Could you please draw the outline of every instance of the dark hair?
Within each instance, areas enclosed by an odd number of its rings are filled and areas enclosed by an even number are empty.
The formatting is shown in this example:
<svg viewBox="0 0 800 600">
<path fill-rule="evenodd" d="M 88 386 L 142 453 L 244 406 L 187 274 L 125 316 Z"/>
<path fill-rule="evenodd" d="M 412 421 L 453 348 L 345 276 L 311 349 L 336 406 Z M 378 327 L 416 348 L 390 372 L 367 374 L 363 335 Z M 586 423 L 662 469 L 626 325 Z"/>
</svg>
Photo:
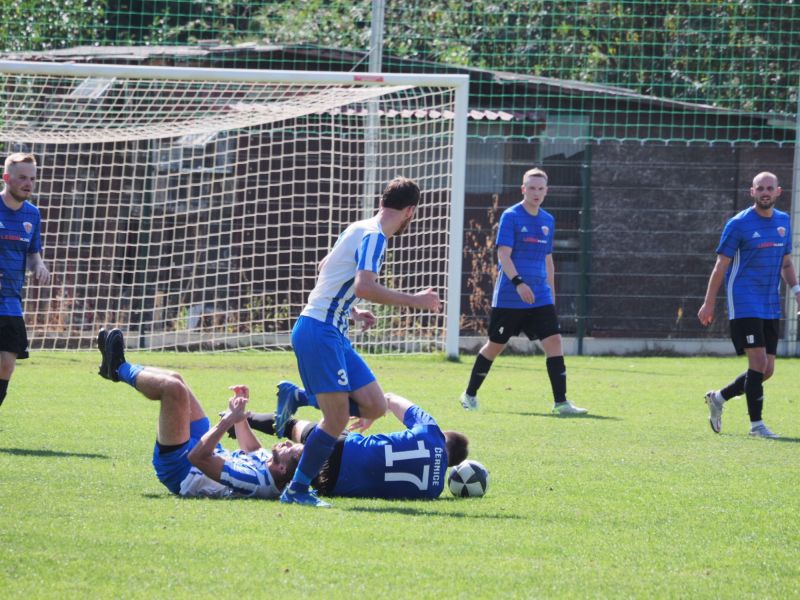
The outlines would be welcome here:
<svg viewBox="0 0 800 600">
<path fill-rule="evenodd" d="M 381 206 L 387 208 L 401 210 L 409 206 L 414 206 L 418 205 L 420 198 L 420 190 L 417 184 L 411 179 L 399 176 L 390 181 L 386 186 L 381 197 Z"/>
<path fill-rule="evenodd" d="M 446 444 L 446 449 L 448 456 L 448 466 L 453 466 L 461 463 L 468 457 L 469 451 L 469 441 L 466 435 L 459 432 L 449 430 L 444 432 Z"/>
</svg>

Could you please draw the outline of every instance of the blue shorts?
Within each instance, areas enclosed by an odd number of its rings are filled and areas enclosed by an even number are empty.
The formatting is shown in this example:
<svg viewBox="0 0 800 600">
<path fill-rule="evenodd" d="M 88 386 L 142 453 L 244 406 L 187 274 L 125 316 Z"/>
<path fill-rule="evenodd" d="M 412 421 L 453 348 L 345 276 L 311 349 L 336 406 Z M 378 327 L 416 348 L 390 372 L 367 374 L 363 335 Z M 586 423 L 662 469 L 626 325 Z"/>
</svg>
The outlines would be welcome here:
<svg viewBox="0 0 800 600">
<path fill-rule="evenodd" d="M 360 389 L 376 379 L 369 367 L 353 348 L 348 338 L 332 325 L 321 322 L 311 317 L 300 316 L 293 328 L 291 341 L 296 357 L 301 378 L 305 389 L 314 394 L 337 392 L 348 392 Z"/>
<path fill-rule="evenodd" d="M 171 452 L 162 455 L 157 443 L 155 444 L 152 462 L 158 479 L 174 494 L 179 494 L 182 482 L 188 474 L 192 466 L 188 458 L 189 453 L 210 428 L 210 421 L 206 416 L 190 423 L 190 439 L 179 448 Z"/>
</svg>

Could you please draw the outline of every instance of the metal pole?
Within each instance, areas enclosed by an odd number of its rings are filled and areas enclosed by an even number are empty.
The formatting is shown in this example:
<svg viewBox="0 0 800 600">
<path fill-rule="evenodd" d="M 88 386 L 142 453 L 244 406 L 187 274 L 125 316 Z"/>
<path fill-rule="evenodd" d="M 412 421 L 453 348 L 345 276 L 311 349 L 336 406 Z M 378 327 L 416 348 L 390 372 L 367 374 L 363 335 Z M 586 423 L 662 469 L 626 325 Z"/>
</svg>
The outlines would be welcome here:
<svg viewBox="0 0 800 600">
<path fill-rule="evenodd" d="M 365 167 L 362 206 L 362 218 L 370 218 L 374 211 L 374 200 L 379 192 L 378 169 L 378 162 L 380 149 L 379 134 L 380 119 L 378 102 L 370 99 L 367 103 L 367 110 L 365 138 Z M 384 32 L 384 0 L 372 0 L 372 15 L 369 57 L 369 73 L 380 73 L 382 69 L 382 56 Z"/>
<path fill-rule="evenodd" d="M 792 181 L 791 216 L 792 240 L 792 258 L 795 268 L 800 270 L 800 84 L 798 90 L 798 102 L 796 120 L 796 138 L 794 150 Z M 785 330 L 786 350 L 788 356 L 798 356 L 798 318 L 797 313 L 798 307 L 794 295 L 787 291 L 785 303 L 786 326 Z"/>
<path fill-rule="evenodd" d="M 589 313 L 589 280 L 591 248 L 591 210 L 592 206 L 591 195 L 591 145 L 587 144 L 585 148 L 585 159 L 581 169 L 581 190 L 582 204 L 580 218 L 580 236 L 579 277 L 577 308 L 577 328 L 576 332 L 578 345 L 577 352 L 579 356 L 584 354 L 584 338 L 586 334 L 586 325 Z"/>
</svg>

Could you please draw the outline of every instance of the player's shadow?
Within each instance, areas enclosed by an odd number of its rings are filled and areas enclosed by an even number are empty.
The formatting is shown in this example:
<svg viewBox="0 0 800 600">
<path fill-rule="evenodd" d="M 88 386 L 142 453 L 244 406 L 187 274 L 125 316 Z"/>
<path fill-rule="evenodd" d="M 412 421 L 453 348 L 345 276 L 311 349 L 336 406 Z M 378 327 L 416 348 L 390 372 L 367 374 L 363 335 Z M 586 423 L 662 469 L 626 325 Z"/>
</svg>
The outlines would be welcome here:
<svg viewBox="0 0 800 600">
<path fill-rule="evenodd" d="M 91 458 L 108 459 L 109 457 L 103 454 L 89 453 L 66 452 L 51 450 L 16 448 L 0 448 L 0 453 L 2 453 L 19 456 L 28 456 L 54 458 L 65 457 Z"/>
<path fill-rule="evenodd" d="M 357 506 L 346 509 L 348 511 L 375 513 L 395 513 L 410 516 L 426 517 L 426 518 L 438 516 L 448 518 L 474 518 L 504 520 L 529 520 L 529 517 L 525 517 L 517 515 L 509 515 L 487 514 L 455 512 L 441 512 L 434 510 L 429 510 L 407 507 L 393 506 L 388 505 L 379 507 L 369 507 Z M 436 500 L 438 502 L 463 502 L 468 500 L 452 498 Z M 387 503 L 392 502 L 387 499 Z"/>
<path fill-rule="evenodd" d="M 780 438 L 775 438 L 768 441 L 780 442 L 789 443 L 800 443 L 800 438 L 786 437 L 778 437 Z"/>
<path fill-rule="evenodd" d="M 549 413 L 544 413 L 528 411 L 501 411 L 505 414 L 546 418 L 569 421 L 594 420 L 606 420 L 619 421 L 623 420 L 619 417 L 600 415 L 590 413 L 588 414 L 572 416 L 560 416 Z"/>
</svg>

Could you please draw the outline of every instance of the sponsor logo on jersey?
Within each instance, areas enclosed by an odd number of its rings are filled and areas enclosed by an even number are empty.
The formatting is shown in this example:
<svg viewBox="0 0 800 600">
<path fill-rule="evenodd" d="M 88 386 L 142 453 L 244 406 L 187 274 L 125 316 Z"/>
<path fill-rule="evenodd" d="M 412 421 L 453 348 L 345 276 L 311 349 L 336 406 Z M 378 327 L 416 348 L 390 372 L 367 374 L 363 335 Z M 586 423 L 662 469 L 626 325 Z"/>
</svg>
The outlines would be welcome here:
<svg viewBox="0 0 800 600">
<path fill-rule="evenodd" d="M 33 232 L 33 223 L 28 223 L 26 220 L 22 225 L 25 229 L 25 233 L 30 233 L 32 230 Z"/>
<path fill-rule="evenodd" d="M 785 245 L 781 242 L 762 242 L 755 247 L 758 249 L 767 248 L 778 247 L 782 247 Z"/>
<path fill-rule="evenodd" d="M 777 228 L 778 235 L 779 234 L 781 237 L 785 237 L 786 233 L 786 228 L 781 226 Z"/>
<path fill-rule="evenodd" d="M 524 242 L 533 243 L 546 244 L 548 240 L 544 239 L 540 239 L 535 237 L 530 236 L 526 236 L 522 238 Z"/>
</svg>

